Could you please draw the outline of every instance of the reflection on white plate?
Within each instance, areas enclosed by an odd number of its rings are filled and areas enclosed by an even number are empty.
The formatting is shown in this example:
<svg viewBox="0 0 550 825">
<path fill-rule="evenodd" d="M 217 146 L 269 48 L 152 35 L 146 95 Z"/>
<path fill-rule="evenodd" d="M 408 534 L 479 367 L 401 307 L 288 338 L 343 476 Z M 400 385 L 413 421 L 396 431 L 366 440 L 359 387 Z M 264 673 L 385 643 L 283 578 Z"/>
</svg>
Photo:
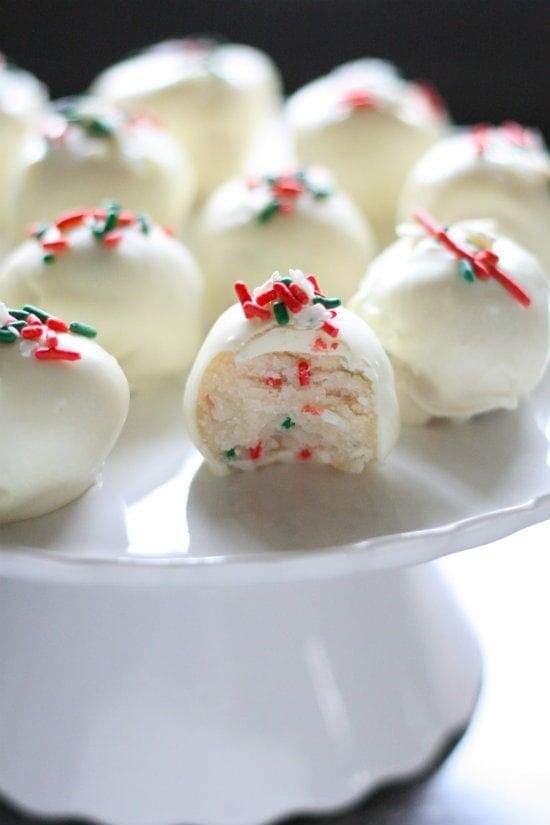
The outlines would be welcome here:
<svg viewBox="0 0 550 825">
<path fill-rule="evenodd" d="M 495 538 L 550 515 L 550 381 L 550 376 L 517 411 L 488 414 L 463 425 L 441 422 L 422 428 L 404 428 L 399 444 L 385 464 L 356 477 L 313 465 L 275 466 L 222 478 L 211 476 L 187 438 L 181 417 L 181 386 L 168 386 L 134 398 L 126 429 L 104 471 L 102 480 L 78 501 L 45 517 L 0 527 L 0 572 L 14 572 L 33 559 L 62 561 L 78 566 L 116 567 L 127 566 L 190 571 L 238 567 L 237 561 L 247 561 L 247 577 L 253 576 L 251 562 L 264 578 L 268 567 L 287 568 L 309 576 L 312 563 L 316 574 L 348 568 L 350 561 L 362 569 L 423 561 Z"/>
</svg>

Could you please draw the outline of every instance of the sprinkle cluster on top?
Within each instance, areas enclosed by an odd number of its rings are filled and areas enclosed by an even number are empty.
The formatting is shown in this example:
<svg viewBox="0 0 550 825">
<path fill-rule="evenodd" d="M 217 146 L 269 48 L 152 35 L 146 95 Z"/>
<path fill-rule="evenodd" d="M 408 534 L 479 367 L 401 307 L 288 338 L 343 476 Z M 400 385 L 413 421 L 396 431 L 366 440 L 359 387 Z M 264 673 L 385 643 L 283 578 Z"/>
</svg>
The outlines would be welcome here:
<svg viewBox="0 0 550 825">
<path fill-rule="evenodd" d="M 287 278 L 276 272 L 261 286 L 255 289 L 252 295 L 245 282 L 237 281 L 233 286 L 246 318 L 250 320 L 269 321 L 274 320 L 280 327 L 289 324 L 299 329 L 309 329 L 320 330 L 335 340 L 340 331 L 333 321 L 337 314 L 336 310 L 341 304 L 340 299 L 327 297 L 321 290 L 315 275 L 305 275 L 299 270 L 290 269 Z M 314 344 L 314 350 L 318 351 L 329 347 L 320 337 Z"/>
<path fill-rule="evenodd" d="M 349 112 L 380 108 L 386 105 L 391 101 L 384 94 L 382 90 L 377 90 L 367 82 L 349 87 L 341 96 L 339 102 L 341 107 Z M 408 83 L 409 88 L 414 89 L 434 116 L 438 118 L 444 118 L 447 114 L 447 107 L 444 100 L 434 85 L 428 81 L 421 80 Z"/>
<path fill-rule="evenodd" d="M 258 192 L 259 196 L 256 217 L 257 221 L 262 224 L 268 221 L 276 214 L 288 214 L 294 211 L 297 200 L 306 194 L 316 200 L 323 200 L 332 194 L 332 190 L 325 176 L 310 170 L 301 170 L 275 176 L 251 177 L 246 179 L 247 188 Z"/>
<path fill-rule="evenodd" d="M 146 126 L 158 129 L 162 128 L 160 121 L 148 113 L 141 112 L 130 114 L 114 105 L 105 105 L 85 96 L 74 96 L 62 99 L 54 103 L 54 111 L 51 118 L 46 121 L 43 133 L 45 138 L 55 146 L 65 143 L 69 135 L 74 128 L 78 128 L 91 138 L 113 138 L 121 128 L 132 128 L 140 126 Z"/>
<path fill-rule="evenodd" d="M 460 270 L 465 280 L 472 283 L 477 279 L 484 281 L 493 278 L 517 301 L 525 307 L 530 307 L 531 299 L 522 287 L 499 267 L 499 258 L 491 249 L 485 248 L 475 252 L 471 252 L 459 244 L 449 236 L 447 227 L 443 226 L 423 210 L 416 210 L 413 214 L 413 218 L 426 233 L 435 239 L 458 259 Z"/>
<path fill-rule="evenodd" d="M 492 140 L 496 138 L 507 142 L 516 147 L 524 149 L 531 149 L 536 148 L 539 142 L 535 133 L 522 125 L 512 121 L 503 122 L 500 127 L 485 123 L 480 123 L 470 127 L 469 134 L 474 145 L 476 153 L 480 156 L 484 155 Z"/>
<path fill-rule="evenodd" d="M 68 323 L 32 305 L 24 305 L 21 309 L 9 308 L 0 301 L 0 344 L 12 344 L 19 341 L 21 354 L 25 357 L 31 356 L 41 361 L 76 361 L 81 359 L 80 352 L 59 346 L 59 333 L 71 333 L 89 338 L 95 338 L 97 334 L 95 328 L 77 321 Z"/>
<path fill-rule="evenodd" d="M 123 210 L 118 203 L 109 203 L 105 207 L 97 208 L 88 207 L 71 210 L 59 216 L 52 224 L 43 223 L 31 225 L 28 230 L 28 235 L 38 241 L 43 251 L 43 263 L 48 264 L 53 263 L 58 255 L 68 251 L 71 247 L 71 240 L 65 233 L 80 226 L 86 226 L 100 245 L 108 249 L 114 249 L 119 245 L 124 235 L 124 230 L 136 226 L 142 234 L 147 235 L 151 230 L 151 225 L 147 217 L 142 213 L 137 214 L 127 210 Z M 173 235 L 172 229 L 164 228 L 166 234 Z"/>
</svg>

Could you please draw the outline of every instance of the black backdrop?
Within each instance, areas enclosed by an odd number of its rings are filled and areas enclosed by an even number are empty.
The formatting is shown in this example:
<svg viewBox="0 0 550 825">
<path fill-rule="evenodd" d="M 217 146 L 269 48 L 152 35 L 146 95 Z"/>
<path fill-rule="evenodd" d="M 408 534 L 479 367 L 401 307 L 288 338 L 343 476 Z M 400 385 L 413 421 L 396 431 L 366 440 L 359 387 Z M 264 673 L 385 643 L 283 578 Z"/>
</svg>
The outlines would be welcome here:
<svg viewBox="0 0 550 825">
<path fill-rule="evenodd" d="M 363 55 L 384 56 L 398 63 L 409 77 L 432 78 L 446 97 L 456 120 L 465 123 L 511 119 L 540 127 L 550 136 L 549 86 L 550 0 L 361 0 L 149 0 L 0 0 L 0 48 L 15 62 L 37 73 L 50 87 L 54 97 L 84 89 L 100 69 L 134 49 L 163 38 L 188 33 L 215 33 L 268 50 L 282 69 L 289 90 L 330 69 L 334 64 Z"/>
</svg>

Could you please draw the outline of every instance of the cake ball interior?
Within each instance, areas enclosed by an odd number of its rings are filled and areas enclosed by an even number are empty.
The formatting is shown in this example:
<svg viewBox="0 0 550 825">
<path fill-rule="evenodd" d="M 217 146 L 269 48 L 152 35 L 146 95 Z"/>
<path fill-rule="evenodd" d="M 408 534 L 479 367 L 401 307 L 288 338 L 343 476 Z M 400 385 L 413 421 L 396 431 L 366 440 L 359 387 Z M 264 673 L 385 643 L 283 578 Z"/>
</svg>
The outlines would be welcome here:
<svg viewBox="0 0 550 825">
<path fill-rule="evenodd" d="M 350 371 L 342 357 L 325 353 L 321 355 L 284 352 L 275 352 L 240 361 L 232 352 L 222 352 L 213 359 L 204 373 L 199 391 L 197 418 L 199 433 L 212 454 L 222 456 L 234 466 L 243 470 L 278 462 L 288 463 L 306 461 L 331 465 L 340 470 L 359 473 L 377 452 L 377 416 L 371 382 L 363 376 Z"/>
</svg>

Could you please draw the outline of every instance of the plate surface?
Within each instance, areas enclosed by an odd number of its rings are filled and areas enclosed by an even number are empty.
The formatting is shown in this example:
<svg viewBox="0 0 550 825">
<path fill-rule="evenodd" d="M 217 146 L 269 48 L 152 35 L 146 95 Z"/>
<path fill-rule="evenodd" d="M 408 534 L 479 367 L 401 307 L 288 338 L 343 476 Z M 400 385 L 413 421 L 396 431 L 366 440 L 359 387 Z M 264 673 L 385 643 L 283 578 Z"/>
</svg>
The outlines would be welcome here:
<svg viewBox="0 0 550 825">
<path fill-rule="evenodd" d="M 416 563 L 493 540 L 550 516 L 550 378 L 548 374 L 542 384 L 515 412 L 494 412 L 462 425 L 438 421 L 424 428 L 405 428 L 398 445 L 385 464 L 356 476 L 313 465 L 273 466 L 220 479 L 211 475 L 186 436 L 181 414 L 181 387 L 167 386 L 134 399 L 126 428 L 98 483 L 80 499 L 48 516 L 0 527 L 0 574 L 69 580 L 184 583 L 258 582 L 275 578 L 323 576 Z"/>
</svg>

